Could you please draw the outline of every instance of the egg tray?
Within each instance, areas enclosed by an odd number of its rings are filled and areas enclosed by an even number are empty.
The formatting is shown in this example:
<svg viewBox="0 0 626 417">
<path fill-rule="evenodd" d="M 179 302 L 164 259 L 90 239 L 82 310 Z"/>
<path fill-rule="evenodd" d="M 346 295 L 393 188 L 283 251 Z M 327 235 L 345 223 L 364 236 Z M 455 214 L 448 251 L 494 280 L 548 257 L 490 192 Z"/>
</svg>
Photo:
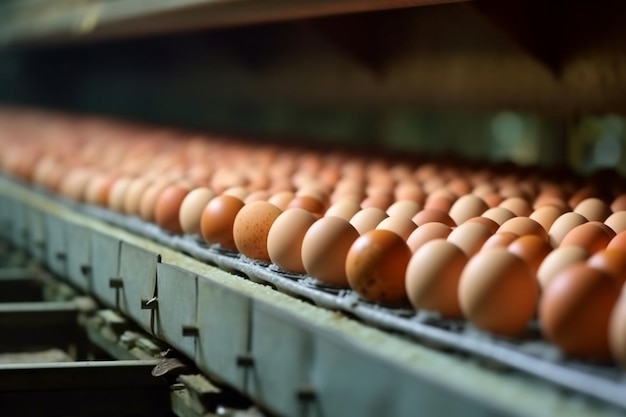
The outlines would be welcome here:
<svg viewBox="0 0 626 417">
<path fill-rule="evenodd" d="M 112 224 L 156 241 L 205 262 L 255 282 L 271 286 L 277 290 L 327 309 L 338 310 L 369 324 L 385 330 L 402 334 L 437 348 L 451 350 L 481 358 L 493 365 L 512 368 L 626 409 L 626 374 L 614 365 L 584 362 L 565 357 L 553 346 L 541 339 L 536 321 L 530 324 L 524 337 L 517 339 L 508 339 L 494 336 L 480 331 L 464 321 L 443 319 L 433 313 L 407 309 L 389 308 L 362 300 L 353 290 L 329 287 L 309 276 L 281 271 L 277 266 L 254 260 L 236 252 L 225 250 L 216 245 L 207 246 L 198 236 L 182 236 L 170 234 L 154 224 L 146 222 L 139 218 L 120 214 L 100 207 L 79 204 L 56 197 L 73 208 Z"/>
<path fill-rule="evenodd" d="M 531 323 L 524 337 L 517 339 L 496 337 L 480 331 L 463 321 L 442 319 L 433 313 L 408 309 L 389 308 L 362 300 L 353 290 L 328 287 L 311 277 L 282 271 L 276 266 L 248 258 L 236 252 L 224 250 L 217 245 L 208 246 L 196 236 L 183 236 L 170 234 L 156 225 L 135 217 L 120 214 L 100 207 L 81 204 L 26 184 L 18 183 L 52 199 L 71 209 L 147 238 L 206 263 L 261 284 L 268 285 L 277 290 L 324 308 L 342 312 L 369 325 L 407 337 L 432 347 L 482 359 L 492 367 L 511 368 L 527 373 L 576 392 L 588 395 L 626 410 L 626 374 L 614 365 L 583 362 L 565 357 L 555 348 L 542 339 L 539 333 L 537 323 Z"/>
</svg>

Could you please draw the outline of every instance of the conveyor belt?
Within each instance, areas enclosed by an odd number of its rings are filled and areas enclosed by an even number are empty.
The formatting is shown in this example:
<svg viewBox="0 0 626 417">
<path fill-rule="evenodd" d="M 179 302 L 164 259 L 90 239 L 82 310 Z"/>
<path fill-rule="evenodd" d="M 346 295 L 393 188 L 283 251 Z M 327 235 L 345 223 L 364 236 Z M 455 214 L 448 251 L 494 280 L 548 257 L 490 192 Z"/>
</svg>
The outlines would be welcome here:
<svg viewBox="0 0 626 417">
<path fill-rule="evenodd" d="M 158 336 L 195 361 L 201 370 L 236 388 L 279 415 L 304 415 L 317 407 L 320 415 L 381 415 L 382 406 L 386 415 L 411 415 L 417 406 L 423 407 L 429 415 L 453 414 L 464 410 L 463 415 L 561 415 L 565 408 L 568 415 L 624 413 L 626 384 L 624 373 L 613 367 L 578 363 L 563 358 L 542 342 L 531 337 L 520 342 L 493 338 L 457 322 L 442 321 L 428 314 L 386 309 L 362 301 L 349 291 L 324 288 L 308 277 L 284 274 L 271 265 L 265 265 L 215 247 L 205 247 L 197 238 L 172 236 L 151 225 L 98 208 L 75 204 L 2 178 L 2 221 L 13 226 L 2 231 L 18 245 L 31 251 L 60 275 L 67 275 L 76 286 L 88 290 L 106 304 L 124 312 L 146 330 Z M 477 364 L 473 358 L 520 372 L 498 371 Z M 115 233 L 94 218 L 128 231 Z M 422 344 L 455 353 L 451 355 L 423 348 Z M 344 316 L 366 322 L 366 327 Z M 469 355 L 469 359 L 460 359 L 458 355 Z"/>
</svg>

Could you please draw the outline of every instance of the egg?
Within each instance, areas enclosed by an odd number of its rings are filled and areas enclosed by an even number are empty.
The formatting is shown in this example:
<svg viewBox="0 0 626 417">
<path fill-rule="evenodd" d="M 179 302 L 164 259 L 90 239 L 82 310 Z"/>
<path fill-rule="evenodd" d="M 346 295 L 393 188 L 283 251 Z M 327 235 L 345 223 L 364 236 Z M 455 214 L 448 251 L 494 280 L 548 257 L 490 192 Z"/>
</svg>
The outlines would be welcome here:
<svg viewBox="0 0 626 417">
<path fill-rule="evenodd" d="M 146 189 L 141 198 L 139 209 L 139 214 L 142 219 L 149 222 L 153 222 L 155 219 L 155 210 L 158 198 L 163 190 L 172 183 L 168 180 L 159 180 L 154 182 Z M 110 203 L 112 197 L 110 195 Z"/>
<path fill-rule="evenodd" d="M 310 226 L 305 235 L 302 242 L 301 254 L 303 265 L 308 275 L 328 285 L 339 287 L 348 287 L 348 282 L 345 265 L 347 254 L 352 244 L 359 236 L 358 230 L 349 222 L 339 217 L 327 216 L 321 218 Z"/>
<path fill-rule="evenodd" d="M 302 274 L 306 273 L 301 254 L 303 240 L 306 233 L 317 218 L 313 213 L 301 208 L 290 208 L 282 212 L 274 221 L 269 231 L 267 238 L 267 249 L 271 262 L 283 269 L 283 270 Z"/>
<path fill-rule="evenodd" d="M 349 221 L 359 233 L 359 234 L 363 234 L 370 230 L 372 230 L 384 219 L 388 216 L 385 211 L 379 208 L 373 207 L 368 207 L 362 209 L 353 216 Z"/>
<path fill-rule="evenodd" d="M 498 247 L 506 248 L 512 242 L 519 238 L 519 235 L 509 232 L 496 232 L 485 241 L 480 250 L 483 251 Z"/>
<path fill-rule="evenodd" d="M 613 309 L 609 322 L 609 340 L 610 350 L 613 358 L 620 364 L 622 368 L 626 369 L 626 291 L 622 290 L 620 297 Z"/>
<path fill-rule="evenodd" d="M 406 217 L 407 219 L 411 219 L 422 208 L 420 204 L 414 201 L 408 200 L 401 200 L 393 203 L 387 208 L 386 213 L 391 217 Z"/>
<path fill-rule="evenodd" d="M 396 233 L 406 241 L 410 235 L 418 226 L 408 218 L 403 216 L 391 216 L 384 219 L 377 225 L 375 229 L 380 230 L 388 230 Z"/>
<path fill-rule="evenodd" d="M 201 234 L 204 240 L 210 244 L 218 244 L 226 249 L 235 250 L 236 248 L 233 235 L 233 226 L 236 215 L 244 205 L 243 201 L 236 197 L 222 194 L 211 199 L 202 211 L 200 227 Z"/>
<path fill-rule="evenodd" d="M 109 193 L 108 200 L 108 209 L 118 212 L 123 212 L 124 204 L 125 194 L 132 182 L 132 178 L 127 177 L 123 177 L 117 179 L 112 185 Z"/>
<path fill-rule="evenodd" d="M 534 276 L 536 274 L 539 267 L 545 258 L 553 249 L 548 241 L 536 235 L 525 235 L 519 237 L 508 245 L 508 251 L 516 255 L 525 261 Z"/>
<path fill-rule="evenodd" d="M 587 222 L 588 220 L 580 214 L 572 212 L 567 212 L 557 218 L 553 223 L 548 232 L 550 242 L 554 247 L 558 247 L 566 234 L 574 228 Z"/>
<path fill-rule="evenodd" d="M 437 209 L 424 208 L 424 209 L 418 212 L 412 217 L 412 221 L 419 226 L 426 223 L 431 222 L 437 222 L 446 224 L 452 227 L 456 227 L 456 223 L 454 221 L 447 213 Z"/>
<path fill-rule="evenodd" d="M 537 222 L 527 217 L 515 217 L 506 221 L 502 224 L 498 230 L 498 232 L 509 232 L 514 233 L 520 236 L 530 234 L 534 234 L 548 240 L 548 234 L 542 226 Z"/>
<path fill-rule="evenodd" d="M 480 215 L 486 211 L 489 207 L 480 197 L 471 194 L 467 194 L 458 198 L 452 205 L 448 214 L 457 225 L 460 225 L 469 219 Z"/>
<path fill-rule="evenodd" d="M 503 248 L 495 248 L 487 251 L 482 251 L 471 258 L 463 270 L 459 283 L 458 297 L 463 314 L 474 326 L 485 331 L 506 336 L 517 336 L 524 332 L 535 312 L 538 299 L 538 287 L 535 278 L 530 269 L 522 259 Z"/>
<path fill-rule="evenodd" d="M 525 217 L 530 215 L 533 211 L 532 206 L 526 199 L 519 197 L 508 197 L 498 205 L 501 207 L 507 209 L 514 213 L 516 216 L 520 216 Z"/>
<path fill-rule="evenodd" d="M 553 223 L 565 212 L 562 209 L 554 206 L 544 206 L 534 210 L 529 217 L 531 219 L 538 223 L 548 232 Z"/>
<path fill-rule="evenodd" d="M 602 250 L 592 255 L 587 261 L 588 266 L 599 269 L 605 272 L 617 281 L 621 287 L 626 279 L 626 250 L 619 248 L 613 248 L 611 249 Z"/>
<path fill-rule="evenodd" d="M 590 255 L 585 249 L 575 246 L 569 246 L 555 249 L 546 256 L 537 270 L 537 279 L 542 289 L 545 289 L 552 279 L 562 271 L 571 265 L 585 261 Z"/>
<path fill-rule="evenodd" d="M 485 217 L 479 216 L 475 217 L 473 217 L 465 221 L 468 222 L 474 222 L 479 223 L 483 225 L 488 228 L 491 233 L 491 234 L 496 233 L 500 225 L 495 221 L 491 219 Z"/>
<path fill-rule="evenodd" d="M 328 208 L 324 214 L 324 216 L 334 216 L 342 218 L 346 220 L 350 220 L 355 214 L 361 210 L 359 203 L 352 199 L 340 199 L 333 204 Z"/>
<path fill-rule="evenodd" d="M 445 239 L 451 233 L 452 229 L 451 227 L 445 224 L 437 222 L 429 222 L 418 227 L 410 234 L 406 240 L 408 245 L 412 252 L 416 252 L 421 246 L 429 241 L 436 239 Z"/>
<path fill-rule="evenodd" d="M 497 224 L 502 225 L 506 221 L 516 216 L 515 214 L 509 210 L 501 207 L 492 207 L 481 214 L 481 216 L 492 220 L 496 222 Z"/>
<path fill-rule="evenodd" d="M 559 247 L 572 246 L 577 246 L 582 248 L 593 254 L 598 251 L 605 249 L 615 234 L 609 227 L 598 221 L 591 221 L 575 227 L 564 236 L 559 246 Z"/>
<path fill-rule="evenodd" d="M 583 262 L 571 265 L 552 279 L 548 286 L 544 289 L 539 308 L 539 317 L 542 331 L 546 338 L 567 355 L 587 359 L 596 359 L 605 360 L 611 356 L 608 337 L 610 316 L 620 293 L 620 288 L 616 281 L 603 271 L 593 268 Z"/>
<path fill-rule="evenodd" d="M 200 187 L 192 190 L 185 196 L 180 207 L 179 214 L 179 220 L 182 229 L 185 234 L 200 234 L 202 213 L 209 202 L 215 197 L 215 193 L 211 189 L 204 187 Z"/>
<path fill-rule="evenodd" d="M 405 289 L 410 302 L 415 309 L 424 309 L 438 312 L 443 318 L 460 318 L 462 314 L 458 296 L 458 283 L 462 272 L 468 260 L 467 255 L 454 244 L 443 239 L 436 239 L 425 243 L 413 254 L 407 266 L 405 277 Z"/>
<path fill-rule="evenodd" d="M 575 207 L 573 211 L 584 216 L 587 220 L 592 221 L 603 221 L 611 214 L 611 210 L 608 204 L 602 200 L 598 198 L 587 198 L 578 203 Z"/>
<path fill-rule="evenodd" d="M 345 268 L 349 286 L 364 299 L 369 301 L 393 306 L 405 304 L 407 300 L 405 285 L 405 277 L 406 269 L 412 255 L 411 251 L 403 239 L 395 233 L 387 230 L 370 230 L 356 239 L 349 249 L 346 257 Z"/>
<path fill-rule="evenodd" d="M 459 247 L 468 257 L 471 257 L 479 251 L 483 245 L 492 234 L 491 230 L 483 224 L 476 222 L 465 222 L 451 231 L 447 238 L 447 241 L 452 243 Z"/>
<path fill-rule="evenodd" d="M 233 236 L 236 248 L 242 254 L 250 258 L 261 261 L 267 262 L 271 261 L 267 247 L 267 238 L 271 227 L 276 218 L 283 212 L 277 207 L 270 203 L 265 201 L 256 201 L 244 205 L 236 215 L 233 224 Z"/>
<path fill-rule="evenodd" d="M 615 212 L 608 217 L 603 223 L 609 226 L 615 233 L 619 233 L 626 230 L 626 210 L 624 210 Z"/>
<path fill-rule="evenodd" d="M 161 228 L 174 233 L 183 233 L 179 218 L 179 213 L 182 202 L 189 192 L 189 188 L 178 185 L 170 185 L 160 193 L 155 206 L 155 221 Z"/>
<path fill-rule="evenodd" d="M 326 208 L 325 204 L 319 199 L 315 197 L 308 195 L 303 195 L 297 196 L 297 195 L 287 204 L 287 209 L 292 208 L 302 208 L 319 217 L 325 212 Z"/>
<path fill-rule="evenodd" d="M 288 205 L 295 196 L 295 194 L 291 191 L 280 191 L 273 194 L 269 197 L 267 201 L 273 204 L 282 210 L 286 209 Z"/>
</svg>

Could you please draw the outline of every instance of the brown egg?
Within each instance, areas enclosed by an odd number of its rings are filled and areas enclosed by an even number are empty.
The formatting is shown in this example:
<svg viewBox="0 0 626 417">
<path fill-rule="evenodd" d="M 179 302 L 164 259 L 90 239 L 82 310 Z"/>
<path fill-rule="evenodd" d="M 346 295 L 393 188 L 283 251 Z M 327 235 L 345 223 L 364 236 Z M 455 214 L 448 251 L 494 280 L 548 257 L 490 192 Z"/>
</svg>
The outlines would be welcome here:
<svg viewBox="0 0 626 417">
<path fill-rule="evenodd" d="M 524 235 L 510 243 L 507 250 L 524 260 L 530 269 L 534 276 L 545 258 L 553 249 L 549 242 L 543 238 L 536 235 Z"/>
<path fill-rule="evenodd" d="M 403 305 L 407 300 L 405 285 L 405 273 L 412 253 L 403 239 L 395 233 L 387 230 L 372 230 L 358 237 L 351 246 L 346 257 L 345 268 L 349 286 L 363 298 L 368 301 L 390 305 Z"/>
<path fill-rule="evenodd" d="M 329 207 L 325 212 L 324 216 L 334 216 L 342 218 L 346 220 L 350 220 L 355 214 L 361 210 L 361 208 L 358 202 L 352 199 L 341 199 L 336 202 Z"/>
<path fill-rule="evenodd" d="M 626 230 L 626 210 L 622 210 L 624 211 L 619 211 L 615 212 L 608 217 L 604 222 L 608 226 L 616 233 L 619 233 Z"/>
<path fill-rule="evenodd" d="M 614 212 L 622 211 L 626 211 L 626 193 L 622 193 L 615 197 L 610 206 L 611 211 Z"/>
<path fill-rule="evenodd" d="M 384 219 L 389 216 L 381 209 L 374 207 L 369 207 L 362 209 L 353 216 L 349 221 L 361 235 L 368 231 L 372 230 Z"/>
<path fill-rule="evenodd" d="M 406 241 L 410 235 L 418 226 L 408 218 L 401 216 L 391 216 L 384 219 L 377 225 L 375 229 L 380 230 L 388 230 L 396 233 Z"/>
<path fill-rule="evenodd" d="M 489 208 L 494 208 L 500 205 L 504 199 L 503 198 L 500 194 L 494 192 L 494 193 L 487 194 L 480 197 L 485 201 Z"/>
<path fill-rule="evenodd" d="M 491 234 L 497 233 L 496 232 L 500 225 L 495 221 L 491 219 L 485 217 L 479 216 L 466 220 L 466 222 L 474 222 L 479 223 L 485 226 L 490 230 Z"/>
<path fill-rule="evenodd" d="M 486 226 L 480 223 L 474 222 L 466 222 L 452 230 L 452 232 L 448 235 L 447 240 L 457 246 L 469 257 L 471 257 L 479 251 L 483 245 L 492 234 L 491 230 Z"/>
<path fill-rule="evenodd" d="M 529 217 L 531 219 L 538 223 L 548 232 L 553 223 L 565 212 L 561 209 L 554 206 L 544 206 L 534 210 Z"/>
<path fill-rule="evenodd" d="M 472 186 L 469 180 L 463 178 L 457 177 L 450 180 L 444 187 L 456 196 L 459 197 L 467 195 L 472 191 Z"/>
<path fill-rule="evenodd" d="M 303 195 L 301 196 L 297 196 L 292 199 L 287 206 L 287 209 L 292 208 L 302 208 L 319 217 L 323 214 L 326 209 L 326 207 L 322 201 L 315 197 L 307 195 Z"/>
<path fill-rule="evenodd" d="M 588 198 L 583 200 L 575 206 L 573 211 L 584 216 L 587 220 L 592 221 L 603 221 L 611 214 L 611 210 L 608 204 L 598 198 Z"/>
<path fill-rule="evenodd" d="M 406 241 L 412 252 L 416 252 L 419 248 L 427 242 L 436 239 L 445 239 L 451 233 L 452 229 L 451 227 L 445 224 L 437 222 L 429 222 L 417 227 L 409 236 Z"/>
<path fill-rule="evenodd" d="M 301 208 L 292 208 L 284 211 L 276 218 L 271 227 L 267 237 L 267 249 L 271 261 L 284 270 L 303 274 L 306 273 L 301 254 L 302 244 L 305 234 L 317 218 L 310 212 Z"/>
<path fill-rule="evenodd" d="M 243 201 L 239 198 L 227 195 L 219 195 L 210 200 L 203 210 L 201 217 L 201 234 L 204 240 L 210 244 L 220 244 L 223 248 L 235 251 L 236 247 L 233 235 L 233 226 L 236 215 L 244 205 Z"/>
<path fill-rule="evenodd" d="M 609 321 L 612 310 L 620 294 L 620 289 L 615 280 L 601 270 L 590 267 L 583 262 L 572 265 L 555 276 L 544 290 L 539 309 L 539 317 L 542 331 L 548 340 L 557 346 L 566 354 L 570 356 L 588 359 L 606 359 L 610 357 L 608 335 Z"/>
<path fill-rule="evenodd" d="M 144 193 L 148 188 L 151 184 L 151 182 L 147 180 L 141 178 L 137 178 L 132 180 L 125 193 L 124 192 L 123 210 L 125 214 L 132 215 L 138 215 L 139 213 L 141 199 Z"/>
<path fill-rule="evenodd" d="M 164 189 L 170 185 L 170 180 L 164 180 L 162 181 L 157 181 L 153 183 L 146 190 L 143 194 L 141 198 L 139 209 L 140 217 L 146 221 L 151 222 L 155 221 L 155 211 L 157 200 Z M 111 202 L 112 195 L 111 193 L 109 201 Z"/>
<path fill-rule="evenodd" d="M 509 232 L 496 232 L 485 241 L 480 250 L 485 251 L 490 249 L 499 247 L 503 248 L 507 248 L 509 244 L 519 238 L 519 235 Z"/>
<path fill-rule="evenodd" d="M 613 309 L 609 323 L 609 341 L 612 357 L 620 364 L 622 368 L 626 369 L 626 292 L 622 290 L 620 297 Z"/>
<path fill-rule="evenodd" d="M 497 224 L 502 225 L 506 221 L 516 216 L 515 214 L 509 210 L 501 207 L 492 207 L 481 214 L 481 216 L 492 220 L 496 222 Z"/>
<path fill-rule="evenodd" d="M 553 247 L 558 247 L 565 236 L 568 233 L 574 228 L 587 222 L 587 219 L 578 213 L 568 212 L 562 215 L 554 221 L 548 232 L 550 242 Z"/>
<path fill-rule="evenodd" d="M 509 232 L 514 233 L 520 236 L 530 234 L 534 234 L 548 240 L 548 234 L 542 226 L 537 222 L 527 217 L 515 217 L 508 220 L 502 224 L 498 230 L 498 232 Z"/>
<path fill-rule="evenodd" d="M 405 289 L 411 303 L 415 309 L 424 309 L 438 312 L 443 318 L 461 318 L 462 314 L 458 298 L 458 283 L 462 272 L 468 260 L 467 255 L 455 245 L 443 239 L 436 239 L 425 243 L 413 255 L 407 267 L 405 279 Z"/>
<path fill-rule="evenodd" d="M 598 251 L 605 249 L 615 234 L 609 227 L 598 221 L 591 221 L 575 227 L 564 236 L 559 246 L 559 247 L 574 246 L 580 247 L 592 254 Z"/>
<path fill-rule="evenodd" d="M 533 210 L 531 205 L 526 199 L 519 197 L 511 197 L 506 199 L 499 204 L 499 207 L 505 208 L 511 211 L 517 216 L 521 216 L 526 217 L 530 215 Z"/>
<path fill-rule="evenodd" d="M 424 204 L 426 197 L 426 195 L 422 189 L 418 184 L 411 182 L 402 182 L 395 186 L 394 193 L 394 197 L 396 201 L 405 200 L 409 200 L 417 202 L 419 204 Z"/>
<path fill-rule="evenodd" d="M 162 228 L 173 233 L 182 233 L 183 231 L 179 219 L 179 213 L 182 202 L 189 192 L 189 188 L 178 185 L 170 185 L 160 193 L 155 206 L 155 222 Z"/>
<path fill-rule="evenodd" d="M 69 199 L 76 201 L 84 201 L 85 190 L 89 182 L 93 177 L 94 173 L 86 169 L 74 169 L 66 174 L 59 186 L 59 193 Z"/>
<path fill-rule="evenodd" d="M 103 174 L 93 177 L 86 187 L 85 192 L 85 201 L 91 204 L 101 206 L 107 206 L 110 191 L 112 186 L 115 181 L 116 177 L 112 175 Z"/>
<path fill-rule="evenodd" d="M 391 217 L 399 217 L 397 216 L 406 217 L 407 219 L 411 219 L 422 208 L 420 204 L 414 201 L 408 200 L 401 200 L 395 202 L 387 208 L 386 213 Z"/>
<path fill-rule="evenodd" d="M 569 246 L 555 249 L 547 255 L 537 270 L 537 279 L 542 289 L 545 289 L 553 278 L 568 267 L 576 263 L 579 263 L 586 260 L 590 255 L 586 250 L 576 246 Z"/>
<path fill-rule="evenodd" d="M 282 210 L 286 209 L 289 203 L 296 195 L 291 191 L 280 191 L 271 195 L 267 201 L 273 204 Z"/>
<path fill-rule="evenodd" d="M 588 266 L 602 270 L 615 279 L 621 288 L 626 280 L 626 250 L 618 248 L 613 248 L 611 249 L 602 250 L 592 255 L 587 261 Z"/>
<path fill-rule="evenodd" d="M 453 204 L 457 197 L 447 191 L 445 192 L 437 192 L 429 195 L 426 199 L 424 205 L 424 209 L 433 209 L 448 213 Z"/>
<path fill-rule="evenodd" d="M 243 201 L 245 200 L 249 193 L 249 191 L 246 187 L 239 185 L 235 186 L 233 186 L 226 189 L 220 194 L 225 195 L 229 195 L 238 198 Z"/>
<path fill-rule="evenodd" d="M 194 189 L 188 193 L 182 202 L 179 213 L 179 221 L 182 229 L 185 234 L 200 234 L 201 230 L 201 221 L 203 212 L 208 203 L 216 196 L 211 189 L 204 187 Z"/>
<path fill-rule="evenodd" d="M 116 180 L 111 187 L 108 198 L 108 209 L 118 212 L 123 212 L 124 204 L 125 194 L 132 182 L 132 179 L 128 177 L 121 177 Z"/>
<path fill-rule="evenodd" d="M 446 224 L 455 228 L 456 224 L 452 218 L 446 213 L 440 210 L 436 209 L 427 209 L 425 208 L 417 213 L 412 217 L 412 221 L 419 226 L 431 222 L 437 222 Z"/>
<path fill-rule="evenodd" d="M 346 257 L 352 244 L 359 236 L 357 229 L 349 222 L 344 219 L 333 216 L 328 216 L 321 218 L 309 227 L 303 239 L 301 252 L 303 265 L 308 275 L 317 279 L 326 284 L 338 287 L 348 287 L 348 281 L 346 273 Z"/>
<path fill-rule="evenodd" d="M 270 192 L 268 190 L 262 189 L 258 189 L 253 191 L 252 191 L 245 197 L 244 202 L 245 204 L 250 203 L 256 201 L 268 201 L 268 200 L 271 196 Z"/>
<path fill-rule="evenodd" d="M 617 248 L 626 250 L 626 231 L 622 232 L 620 232 L 615 235 L 611 240 L 607 246 L 607 249 L 610 249 Z"/>
<path fill-rule="evenodd" d="M 244 255 L 250 258 L 266 262 L 271 262 L 267 247 L 267 237 L 270 229 L 274 221 L 282 212 L 279 208 L 268 202 L 264 201 L 257 201 L 244 205 L 239 211 L 234 219 L 233 228 L 233 236 L 237 250 Z"/>
<path fill-rule="evenodd" d="M 533 209 L 537 210 L 537 209 L 548 206 L 554 207 L 559 209 L 564 212 L 569 210 L 570 208 L 567 202 L 562 198 L 557 197 L 548 195 L 539 195 L 534 201 L 533 205 Z"/>
<path fill-rule="evenodd" d="M 469 219 L 480 215 L 486 211 L 489 208 L 485 202 L 480 197 L 471 194 L 467 194 L 460 197 L 454 202 L 450 209 L 448 214 L 457 225 L 460 225 Z"/>
<path fill-rule="evenodd" d="M 470 259 L 462 273 L 459 284 L 459 300 L 463 313 L 474 326 L 485 331 L 507 336 L 516 336 L 523 333 L 535 312 L 538 299 L 538 286 L 534 276 L 524 261 L 504 248 L 496 248 L 486 251 L 482 251 Z"/>
</svg>

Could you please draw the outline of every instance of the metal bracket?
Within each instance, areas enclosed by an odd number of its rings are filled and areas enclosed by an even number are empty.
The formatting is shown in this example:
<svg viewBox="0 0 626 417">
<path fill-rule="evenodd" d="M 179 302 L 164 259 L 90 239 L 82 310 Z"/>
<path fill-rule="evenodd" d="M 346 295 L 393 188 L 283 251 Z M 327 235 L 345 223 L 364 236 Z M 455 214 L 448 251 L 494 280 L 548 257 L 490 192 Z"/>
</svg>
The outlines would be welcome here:
<svg viewBox="0 0 626 417">
<path fill-rule="evenodd" d="M 195 325 L 183 325 L 182 328 L 182 336 L 187 337 L 197 337 L 199 334 L 199 330 L 197 326 Z"/>
<path fill-rule="evenodd" d="M 158 297 L 154 297 L 152 298 L 147 300 L 143 299 L 141 301 L 141 309 L 146 310 L 156 310 L 158 306 Z"/>
<path fill-rule="evenodd" d="M 112 288 L 118 289 L 123 287 L 123 282 L 122 278 L 118 277 L 113 277 L 109 279 L 109 287 Z"/>
</svg>

